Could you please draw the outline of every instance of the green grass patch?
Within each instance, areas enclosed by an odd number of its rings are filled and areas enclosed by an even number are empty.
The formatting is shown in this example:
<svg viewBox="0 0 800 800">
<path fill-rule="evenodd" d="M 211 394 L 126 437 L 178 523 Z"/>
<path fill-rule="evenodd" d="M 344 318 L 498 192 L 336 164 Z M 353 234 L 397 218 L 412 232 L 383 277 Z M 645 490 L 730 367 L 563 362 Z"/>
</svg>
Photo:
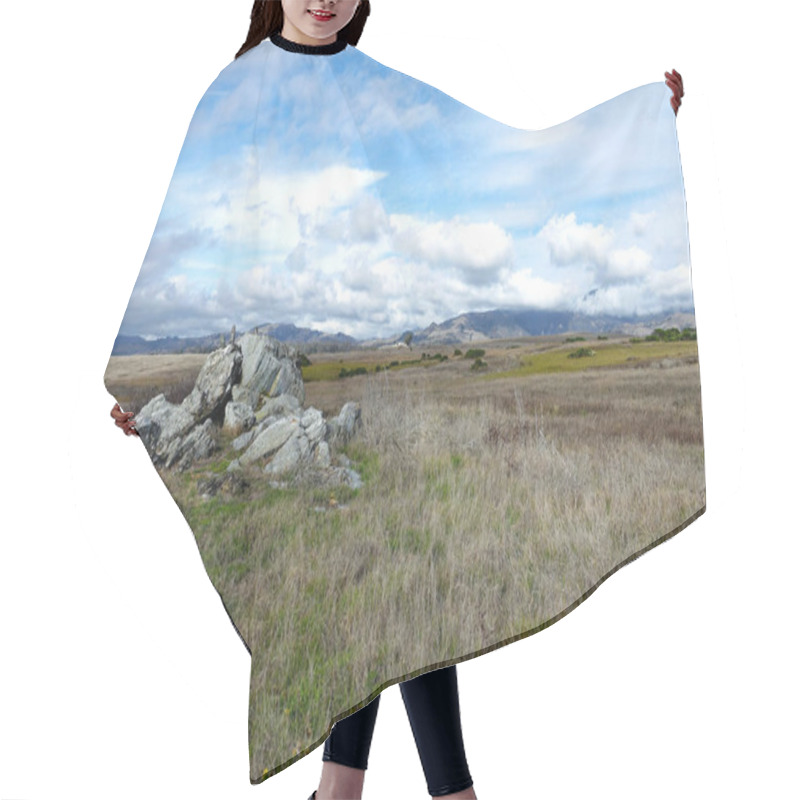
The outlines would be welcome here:
<svg viewBox="0 0 800 800">
<path fill-rule="evenodd" d="M 237 516 L 252 508 L 252 501 L 241 500 L 229 502 L 225 502 L 217 498 L 211 498 L 210 500 L 190 508 L 188 521 L 191 527 L 196 525 L 206 526 L 222 520 Z"/>
<path fill-rule="evenodd" d="M 365 446 L 362 442 L 356 441 L 351 441 L 343 448 L 343 452 L 353 463 L 353 468 L 359 475 L 365 486 L 370 484 L 379 476 L 380 466 L 379 455 L 377 451 L 371 450 Z M 355 495 L 358 490 L 352 490 Z"/>
<path fill-rule="evenodd" d="M 303 366 L 301 370 L 304 382 L 343 380 L 358 374 L 370 374 L 384 370 L 397 370 L 417 366 L 428 367 L 440 364 L 448 361 L 448 356 L 438 353 L 432 354 L 422 353 L 420 358 L 382 362 L 353 360 L 354 361 L 340 361 L 314 364 Z"/>
<path fill-rule="evenodd" d="M 331 380 L 339 380 L 339 376 L 342 369 L 352 372 L 360 367 L 366 369 L 368 372 L 374 369 L 374 365 L 366 361 L 334 361 L 336 362 L 319 363 L 302 367 L 301 371 L 304 382 Z"/>
<path fill-rule="evenodd" d="M 226 473 L 228 467 L 232 460 L 224 457 L 222 460 L 216 461 L 209 464 L 205 467 L 206 471 L 216 474 L 222 474 Z"/>
<path fill-rule="evenodd" d="M 570 357 L 571 350 L 565 349 L 556 349 L 520 357 L 521 363 L 517 368 L 487 374 L 484 379 L 495 379 L 505 377 L 517 377 L 536 374 L 571 372 L 600 367 L 629 366 L 635 363 L 645 363 L 666 358 L 680 359 L 697 355 L 697 341 L 681 341 L 667 342 L 659 341 L 633 344 L 624 344 L 596 345 L 592 358 L 580 358 Z"/>
</svg>

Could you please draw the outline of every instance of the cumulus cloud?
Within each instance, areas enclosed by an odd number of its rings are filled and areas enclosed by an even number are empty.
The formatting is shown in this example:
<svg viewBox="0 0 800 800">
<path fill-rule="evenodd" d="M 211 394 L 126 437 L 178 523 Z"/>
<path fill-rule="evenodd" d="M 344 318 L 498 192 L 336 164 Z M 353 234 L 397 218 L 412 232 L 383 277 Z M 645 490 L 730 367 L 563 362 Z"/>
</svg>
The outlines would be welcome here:
<svg viewBox="0 0 800 800">
<path fill-rule="evenodd" d="M 631 211 L 625 217 L 602 224 L 580 223 L 575 213 L 554 215 L 542 227 L 536 237 L 546 246 L 550 262 L 556 271 L 566 271 L 574 284 L 570 290 L 551 294 L 554 305 L 560 302 L 588 314 L 636 315 L 658 313 L 665 310 L 690 307 L 693 302 L 689 267 L 685 262 L 673 267 L 680 253 L 672 243 L 683 241 L 674 215 L 660 215 L 655 208 L 647 211 Z"/>
<path fill-rule="evenodd" d="M 639 246 L 631 246 L 626 248 L 611 250 L 607 255 L 605 263 L 599 265 L 598 278 L 609 283 L 626 282 L 647 276 L 653 258 Z"/>
<path fill-rule="evenodd" d="M 647 285 L 653 296 L 658 298 L 663 302 L 670 302 L 678 307 L 692 304 L 692 294 L 691 271 L 688 264 L 680 264 L 672 269 L 654 272 L 648 276 Z"/>
<path fill-rule="evenodd" d="M 481 223 L 464 223 L 457 219 L 428 222 L 409 215 L 394 214 L 390 217 L 394 247 L 400 253 L 425 262 L 450 266 L 459 271 L 465 281 L 476 286 L 491 284 L 496 281 L 500 269 L 513 260 L 513 241 L 509 234 L 493 222 Z"/>
<path fill-rule="evenodd" d="M 549 219 L 539 233 L 548 246 L 552 264 L 559 266 L 581 266 L 593 272 L 593 281 L 600 284 L 614 284 L 627 282 L 645 277 L 652 266 L 652 256 L 638 245 L 616 246 L 617 238 L 615 231 L 602 224 L 578 223 L 574 212 L 564 215 L 557 215 Z"/>
<path fill-rule="evenodd" d="M 503 285 L 507 292 L 497 297 L 503 301 L 497 305 L 510 306 L 528 306 L 543 309 L 543 308 L 556 309 L 566 307 L 570 298 L 570 288 L 567 283 L 550 281 L 537 274 L 533 269 L 529 268 L 510 273 Z"/>
<path fill-rule="evenodd" d="M 691 307 L 693 303 L 690 270 L 687 265 L 682 264 L 670 269 L 650 271 L 642 280 L 635 282 L 597 287 L 578 301 L 576 306 L 577 310 L 590 314 L 639 315 L 656 314 L 665 310 Z"/>
<path fill-rule="evenodd" d="M 236 84 L 234 68 L 198 115 L 192 134 L 199 139 L 216 131 L 215 116 L 241 121 L 226 127 L 221 141 L 183 153 L 132 297 L 124 333 L 192 335 L 267 322 L 284 322 L 366 338 L 387 336 L 472 311 L 521 306 L 627 314 L 691 303 L 683 197 L 678 186 L 665 190 L 664 174 L 675 175 L 666 156 L 653 165 L 651 139 L 631 163 L 642 162 L 631 187 L 619 179 L 617 154 L 630 130 L 610 108 L 602 112 L 602 136 L 609 140 L 587 167 L 581 145 L 594 128 L 587 116 L 533 135 L 472 113 L 403 75 L 339 74 L 340 88 L 351 82 L 347 103 L 321 102 L 317 72 L 302 80 L 294 63 L 286 74 L 270 74 L 269 91 L 255 78 L 226 96 L 225 81 Z M 307 67 L 315 71 L 322 63 L 311 59 Z M 255 122 L 250 112 L 261 102 Z M 364 92 L 368 80 L 378 81 Z"/>
<path fill-rule="evenodd" d="M 556 215 L 550 218 L 542 228 L 539 235 L 545 240 L 549 248 L 552 263 L 560 266 L 571 265 L 577 262 L 587 262 L 598 264 L 606 260 L 614 240 L 614 234 L 603 225 L 581 224 L 576 221 L 576 216 L 574 212 L 564 215 Z"/>
</svg>

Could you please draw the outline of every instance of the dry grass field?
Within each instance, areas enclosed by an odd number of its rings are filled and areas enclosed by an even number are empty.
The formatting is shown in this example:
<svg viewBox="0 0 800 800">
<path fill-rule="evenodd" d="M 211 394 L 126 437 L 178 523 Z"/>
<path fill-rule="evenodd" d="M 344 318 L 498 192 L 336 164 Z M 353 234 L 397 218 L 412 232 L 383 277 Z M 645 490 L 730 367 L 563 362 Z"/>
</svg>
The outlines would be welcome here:
<svg viewBox="0 0 800 800">
<path fill-rule="evenodd" d="M 155 395 L 162 392 L 170 402 L 179 403 L 191 390 L 208 354 L 187 354 L 173 355 L 160 354 L 150 355 L 111 356 L 104 378 L 105 384 L 110 393 L 117 399 L 124 410 L 136 413 Z"/>
<path fill-rule="evenodd" d="M 363 428 L 345 449 L 365 483 L 361 489 L 272 488 L 255 466 L 243 473 L 249 486 L 240 493 L 203 499 L 196 485 L 205 474 L 223 472 L 233 456 L 222 439 L 218 455 L 184 473 L 159 472 L 194 531 L 207 572 L 252 651 L 250 734 L 252 781 L 281 770 L 325 740 L 332 721 L 362 707 L 390 683 L 482 653 L 541 629 L 574 607 L 620 564 L 673 533 L 705 508 L 705 485 L 697 342 L 630 343 L 625 338 L 565 344 L 562 336 L 480 344 L 487 367 L 477 371 L 450 346 L 437 349 L 449 358 L 376 372 L 374 365 L 420 358 L 420 351 L 316 354 L 306 376 L 306 403 L 332 416 L 350 399 L 361 403 Z M 113 358 L 106 379 L 132 400 L 190 381 L 196 356 Z M 178 369 L 144 377 L 147 359 L 174 358 Z M 338 368 L 368 367 L 368 374 L 338 379 Z M 581 345 L 595 350 L 595 356 L 568 358 Z"/>
</svg>

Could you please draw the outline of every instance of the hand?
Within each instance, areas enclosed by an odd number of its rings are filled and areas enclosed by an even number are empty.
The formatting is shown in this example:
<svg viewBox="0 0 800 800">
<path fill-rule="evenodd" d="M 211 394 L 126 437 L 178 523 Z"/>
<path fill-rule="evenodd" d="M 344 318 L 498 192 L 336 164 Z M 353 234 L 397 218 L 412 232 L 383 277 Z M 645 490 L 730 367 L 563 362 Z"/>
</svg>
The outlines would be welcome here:
<svg viewBox="0 0 800 800">
<path fill-rule="evenodd" d="M 681 98 L 684 94 L 682 76 L 673 68 L 672 73 L 665 71 L 666 79 L 665 83 L 673 90 L 673 96 L 670 101 L 676 116 L 677 116 L 678 109 L 681 104 Z"/>
<path fill-rule="evenodd" d="M 115 424 L 123 430 L 126 435 L 132 435 L 139 436 L 139 434 L 135 427 L 135 421 L 133 418 L 133 412 L 123 412 L 118 403 L 115 403 L 110 413 L 115 420 Z"/>
</svg>

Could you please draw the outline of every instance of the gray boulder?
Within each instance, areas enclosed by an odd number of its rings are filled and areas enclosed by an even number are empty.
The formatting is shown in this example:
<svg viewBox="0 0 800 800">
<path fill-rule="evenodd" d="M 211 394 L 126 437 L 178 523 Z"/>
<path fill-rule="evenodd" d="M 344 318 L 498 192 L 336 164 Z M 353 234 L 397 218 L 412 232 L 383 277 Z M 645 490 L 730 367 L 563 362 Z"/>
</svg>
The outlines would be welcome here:
<svg viewBox="0 0 800 800">
<path fill-rule="evenodd" d="M 231 397 L 233 385 L 239 382 L 241 377 L 243 354 L 238 344 L 229 344 L 223 348 L 213 351 L 206 359 L 191 392 L 182 402 L 181 407 L 194 417 L 197 422 L 201 422 L 211 417 L 215 423 L 221 426 L 224 420 L 224 409 Z"/>
<path fill-rule="evenodd" d="M 329 467 L 331 464 L 330 449 L 327 441 L 320 441 L 315 450 L 315 460 L 318 465 L 322 467 Z"/>
<path fill-rule="evenodd" d="M 195 418 L 181 406 L 169 402 L 163 393 L 151 399 L 139 412 L 136 416 L 136 428 L 155 465 L 165 464 L 171 442 L 186 435 L 196 423 Z"/>
<path fill-rule="evenodd" d="M 279 450 L 299 427 L 300 423 L 298 417 L 286 417 L 278 420 L 261 431 L 239 458 L 240 464 L 245 465 L 270 456 Z"/>
<path fill-rule="evenodd" d="M 212 435 L 213 423 L 209 417 L 200 425 L 195 426 L 187 435 L 174 438 L 167 443 L 164 454 L 164 467 L 176 466 L 179 471 L 184 471 L 196 461 L 210 455 L 216 448 L 216 443 Z"/>
<path fill-rule="evenodd" d="M 254 428 L 243 433 L 234 439 L 231 444 L 236 451 L 240 451 L 247 447 L 253 440 L 259 431 Z"/>
<path fill-rule="evenodd" d="M 246 403 L 255 409 L 262 394 L 272 398 L 281 395 L 294 395 L 302 406 L 305 399 L 305 393 L 301 370 L 297 363 L 297 352 L 295 348 L 264 335 L 251 332 L 244 335 L 237 343 L 241 350 L 243 358 L 241 380 L 233 395 L 234 401 Z"/>
<path fill-rule="evenodd" d="M 255 422 L 255 416 L 251 407 L 244 403 L 230 401 L 225 405 L 223 428 L 233 432 L 237 432 L 246 431 L 252 427 Z"/>
<path fill-rule="evenodd" d="M 263 469 L 265 473 L 276 475 L 298 467 L 303 462 L 307 460 L 311 450 L 311 445 L 301 428 L 296 428 L 294 433 L 276 453 Z"/>
<path fill-rule="evenodd" d="M 299 422 L 303 428 L 308 439 L 313 443 L 317 443 L 323 439 L 327 431 L 327 424 L 324 419 L 321 411 L 313 407 L 309 407 L 303 414 Z"/>
<path fill-rule="evenodd" d="M 163 394 L 154 397 L 137 415 L 137 429 L 156 465 L 184 470 L 217 449 L 216 432 L 221 428 L 238 435 L 231 444 L 239 456 L 227 467 L 230 474 L 256 463 L 270 476 L 294 471 L 293 481 L 324 485 L 359 485 L 358 475 L 346 464 L 337 467 L 332 464 L 331 446 L 347 443 L 361 424 L 360 405 L 354 402 L 345 403 L 338 416 L 327 422 L 319 408 L 303 408 L 305 392 L 295 349 L 264 335 L 249 333 L 209 354 L 189 395 L 178 405 L 168 402 Z M 210 481 L 202 493 L 213 496 L 223 484 Z"/>
<path fill-rule="evenodd" d="M 353 436 L 361 425 L 361 410 L 358 403 L 351 401 L 344 404 L 338 416 L 327 422 L 329 432 L 328 441 L 332 443 L 341 445 L 347 443 Z"/>
<path fill-rule="evenodd" d="M 284 394 L 274 397 L 266 397 L 259 408 L 256 412 L 256 420 L 260 421 L 269 416 L 278 415 L 277 416 L 300 412 L 302 404 L 293 394 Z"/>
</svg>

